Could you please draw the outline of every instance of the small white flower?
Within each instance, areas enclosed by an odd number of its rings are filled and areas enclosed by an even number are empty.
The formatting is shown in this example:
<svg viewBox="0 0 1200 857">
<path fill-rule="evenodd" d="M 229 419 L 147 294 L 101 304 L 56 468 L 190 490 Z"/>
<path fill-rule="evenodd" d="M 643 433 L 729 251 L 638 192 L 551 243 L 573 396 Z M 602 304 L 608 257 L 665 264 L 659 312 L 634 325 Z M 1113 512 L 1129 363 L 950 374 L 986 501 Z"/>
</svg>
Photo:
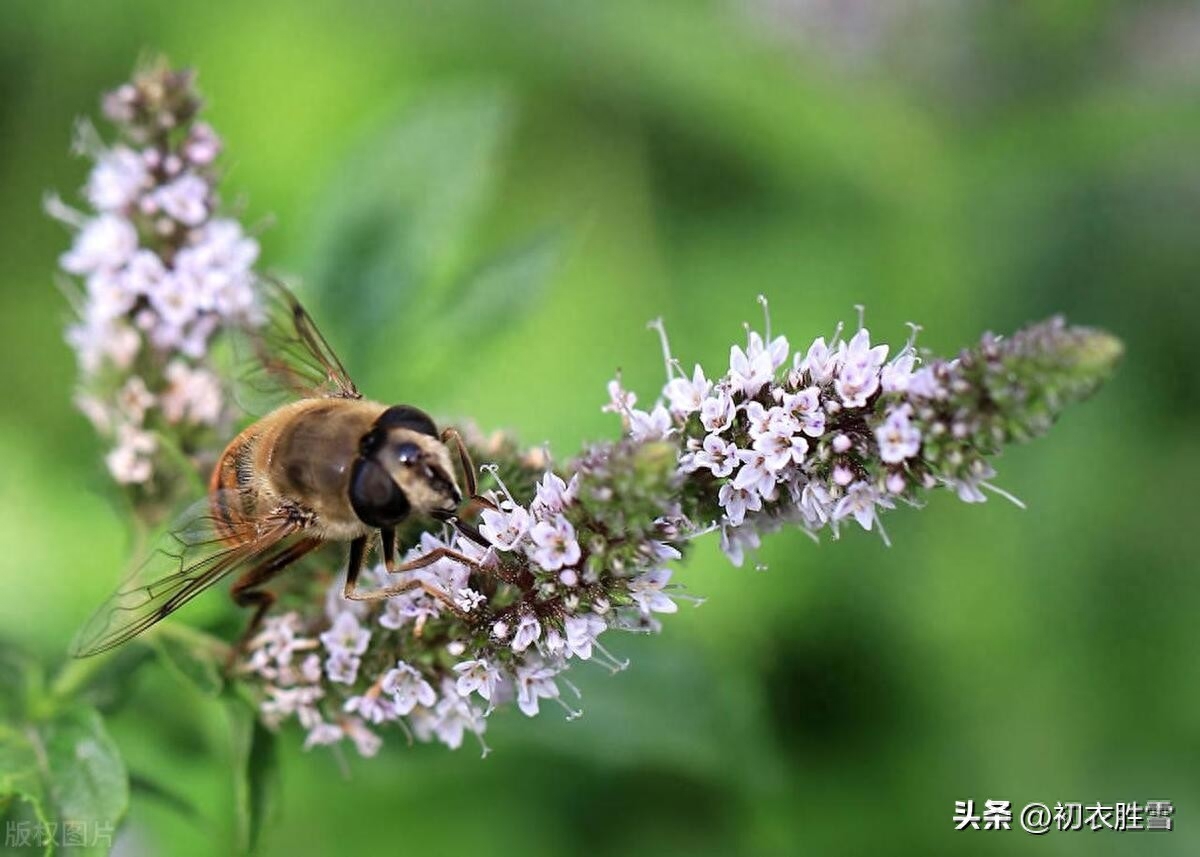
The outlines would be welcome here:
<svg viewBox="0 0 1200 857">
<path fill-rule="evenodd" d="M 875 435 L 880 451 L 880 458 L 885 463 L 896 464 L 917 455 L 921 444 L 921 434 L 919 429 L 910 422 L 911 407 L 904 405 L 891 411 L 882 425 L 876 429 Z"/>
<path fill-rule="evenodd" d="M 706 468 L 715 476 L 721 478 L 729 476 L 738 462 L 736 444 L 723 440 L 718 434 L 708 434 L 704 440 L 702 449 L 696 452 L 692 459 L 693 469 Z"/>
<path fill-rule="evenodd" d="M 769 499 L 773 493 L 777 477 L 776 472 L 770 467 L 766 453 L 757 448 L 746 450 L 738 450 L 738 457 L 742 464 L 736 475 L 732 484 L 735 489 L 751 491 L 760 495 L 764 498 Z"/>
<path fill-rule="evenodd" d="M 911 351 L 904 351 L 881 369 L 880 381 L 882 390 L 886 393 L 901 393 L 906 392 L 912 379 L 915 360 L 915 354 Z"/>
<path fill-rule="evenodd" d="M 653 410 L 649 412 L 634 409 L 629 412 L 630 425 L 629 430 L 633 439 L 637 441 L 646 441 L 663 440 L 669 435 L 673 426 L 670 413 L 660 402 L 656 404 Z"/>
<path fill-rule="evenodd" d="M 345 610 L 337 615 L 330 629 L 320 634 L 320 639 L 326 650 L 333 654 L 344 653 L 355 655 L 362 655 L 368 647 L 371 635 L 370 631 L 361 625 L 358 617 L 349 610 Z"/>
<path fill-rule="evenodd" d="M 380 724 L 394 719 L 398 716 L 394 702 L 382 696 L 377 692 L 369 692 L 365 694 L 352 696 L 346 700 L 343 710 L 348 713 L 357 713 L 368 722 L 375 724 Z"/>
<path fill-rule="evenodd" d="M 166 368 L 165 377 L 169 385 L 161 397 L 161 409 L 168 422 L 177 423 L 184 421 L 199 425 L 215 425 L 220 417 L 223 403 L 220 383 L 214 372 L 201 368 L 192 368 L 180 360 L 173 360 Z"/>
<path fill-rule="evenodd" d="M 343 738 L 345 733 L 339 725 L 320 721 L 309 729 L 303 748 L 307 750 L 315 746 L 325 746 L 339 743 Z"/>
<path fill-rule="evenodd" d="M 752 528 L 735 527 L 725 523 L 721 528 L 720 547 L 733 565 L 740 568 L 743 564 L 745 552 L 747 548 L 754 550 L 761 546 L 761 540 L 758 532 Z"/>
<path fill-rule="evenodd" d="M 85 193 L 90 203 L 100 212 L 119 211 L 132 205 L 149 183 L 149 175 L 144 161 L 139 154 L 124 146 L 117 146 L 102 154 L 90 173 Z"/>
<path fill-rule="evenodd" d="M 868 482 L 858 481 L 849 487 L 845 496 L 837 504 L 833 512 L 833 519 L 839 520 L 852 515 L 864 530 L 871 530 L 877 518 L 877 507 L 891 508 L 893 504 L 888 498 L 882 496 Z"/>
<path fill-rule="evenodd" d="M 530 510 L 533 515 L 539 518 L 547 518 L 562 512 L 564 508 L 574 501 L 578 488 L 578 474 L 574 475 L 569 484 L 553 472 L 547 471 L 543 476 L 537 487 L 534 500 L 530 503 Z"/>
<path fill-rule="evenodd" d="M 750 356 L 735 344 L 730 351 L 730 371 L 729 378 L 734 390 L 749 398 L 756 396 L 763 387 L 773 379 L 775 367 L 771 353 L 762 349 L 755 356 Z"/>
<path fill-rule="evenodd" d="M 734 487 L 733 483 L 726 483 L 721 486 L 718 495 L 718 502 L 724 510 L 729 523 L 736 527 L 742 524 L 747 511 L 759 511 L 762 507 L 762 495 L 757 492 Z"/>
<path fill-rule="evenodd" d="M 410 714 L 418 704 L 427 708 L 433 706 L 437 698 L 435 691 L 418 670 L 403 661 L 397 661 L 397 665 L 385 674 L 380 685 L 382 691 L 391 695 L 398 715 L 402 716 Z"/>
<path fill-rule="evenodd" d="M 559 690 L 554 680 L 555 670 L 536 659 L 532 659 L 517 667 L 515 678 L 518 706 L 523 713 L 531 717 L 537 715 L 539 710 L 539 699 L 544 698 L 558 698 Z"/>
<path fill-rule="evenodd" d="M 121 426 L 118 431 L 118 445 L 106 455 L 106 464 L 111 475 L 119 484 L 140 484 L 149 480 L 153 473 L 153 463 L 150 457 L 157 449 L 157 440 L 154 435 L 126 424 Z"/>
<path fill-rule="evenodd" d="M 626 415 L 631 411 L 637 400 L 636 394 L 624 389 L 619 380 L 615 379 L 608 383 L 607 388 L 610 399 L 609 403 L 601 408 L 602 412 L 608 412 Z"/>
<path fill-rule="evenodd" d="M 669 402 L 671 412 L 680 416 L 685 416 L 700 410 L 703 403 L 712 388 L 712 383 L 707 380 L 700 365 L 696 365 L 692 379 L 682 378 L 673 378 L 663 390 Z"/>
<path fill-rule="evenodd" d="M 212 163 L 220 153 L 221 147 L 221 142 L 214 130 L 207 122 L 197 122 L 192 125 L 182 147 L 183 156 L 192 164 L 196 166 L 206 166 Z"/>
<path fill-rule="evenodd" d="M 836 352 L 828 348 L 823 337 L 818 337 L 811 345 L 803 359 L 796 355 L 796 368 L 808 374 L 813 384 L 820 385 L 828 384 L 833 378 L 839 368 L 839 358 Z"/>
<path fill-rule="evenodd" d="M 486 597 L 480 593 L 468 587 L 465 587 L 458 590 L 454 597 L 455 604 L 458 609 L 466 613 L 470 613 L 487 601 Z"/>
<path fill-rule="evenodd" d="M 801 434 L 767 433 L 754 441 L 753 449 L 763 454 L 765 468 L 774 474 L 791 464 L 801 464 L 808 451 L 808 442 Z"/>
<path fill-rule="evenodd" d="M 671 576 L 671 571 L 666 569 L 653 569 L 631 580 L 628 585 L 630 596 L 643 614 L 648 615 L 653 612 L 662 613 L 676 613 L 679 606 L 663 591 Z"/>
<path fill-rule="evenodd" d="M 776 337 L 769 343 L 765 343 L 763 337 L 756 332 L 752 331 L 748 335 L 748 345 L 746 351 L 747 355 L 752 359 L 762 353 L 766 352 L 770 358 L 773 370 L 777 369 L 786 362 L 789 352 L 788 340 L 783 336 Z"/>
<path fill-rule="evenodd" d="M 559 515 L 552 521 L 540 521 L 531 530 L 531 538 L 534 546 L 529 557 L 546 571 L 555 571 L 564 567 L 575 565 L 582 556 L 573 525 L 564 517 Z"/>
<path fill-rule="evenodd" d="M 481 514 L 483 522 L 479 528 L 481 534 L 499 550 L 510 551 L 515 549 L 529 531 L 531 520 L 530 514 L 524 507 L 516 506 L 506 502 L 498 510 L 484 509 Z"/>
<path fill-rule="evenodd" d="M 468 696 L 475 691 L 486 701 L 491 702 L 501 679 L 501 673 L 495 666 L 485 659 L 480 658 L 461 662 L 455 665 L 453 669 L 458 675 L 455 687 L 458 693 L 463 696 Z"/>
<path fill-rule="evenodd" d="M 121 267 L 132 257 L 138 246 L 138 236 L 135 227 L 128 220 L 113 214 L 103 214 L 85 224 L 78 234 L 71 249 L 60 257 L 61 267 L 69 273 L 80 275 L 88 275 L 98 271 L 113 271 Z"/>
<path fill-rule="evenodd" d="M 590 659 L 596 638 L 608 627 L 605 621 L 594 613 L 569 616 L 564 620 L 564 628 L 566 648 L 569 654 L 584 660 Z"/>
<path fill-rule="evenodd" d="M 359 657 L 344 650 L 336 650 L 325 659 L 324 666 L 326 675 L 331 682 L 352 685 L 356 680 L 361 661 Z"/>
<path fill-rule="evenodd" d="M 208 203 L 210 188 L 206 181 L 193 173 L 186 172 L 168 184 L 162 186 L 155 191 L 154 200 L 164 213 L 186 226 L 196 226 L 203 222 L 208 215 Z"/>
<path fill-rule="evenodd" d="M 511 645 L 514 652 L 521 652 L 526 649 L 541 636 L 541 625 L 536 615 L 530 612 L 521 614 Z"/>
<path fill-rule="evenodd" d="M 728 391 L 722 387 L 719 387 L 701 403 L 701 422 L 707 431 L 717 434 L 724 432 L 731 426 L 736 415 L 737 407 Z"/>
<path fill-rule="evenodd" d="M 142 423 L 147 410 L 155 404 L 156 398 L 149 390 L 144 380 L 139 375 L 129 377 L 116 395 L 117 406 L 132 424 L 138 425 Z"/>
</svg>

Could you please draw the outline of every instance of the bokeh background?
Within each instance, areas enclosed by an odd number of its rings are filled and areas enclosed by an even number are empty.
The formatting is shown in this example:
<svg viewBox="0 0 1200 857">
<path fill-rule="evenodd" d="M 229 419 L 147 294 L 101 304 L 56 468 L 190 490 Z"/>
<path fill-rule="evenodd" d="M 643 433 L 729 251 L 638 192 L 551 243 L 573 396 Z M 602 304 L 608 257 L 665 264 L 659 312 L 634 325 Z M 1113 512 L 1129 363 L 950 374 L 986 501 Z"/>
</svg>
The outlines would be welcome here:
<svg viewBox="0 0 1200 857">
<path fill-rule="evenodd" d="M 39 212 L 44 191 L 78 189 L 87 165 L 68 153 L 71 126 L 148 51 L 198 67 L 212 122 L 227 142 L 225 198 L 261 224 L 265 263 L 303 278 L 302 294 L 366 391 L 549 443 L 561 457 L 619 428 L 599 407 L 615 368 L 646 397 L 662 382 L 658 347 L 645 322 L 663 316 L 679 357 L 719 371 L 761 291 L 771 298 L 775 327 L 801 346 L 865 304 L 872 334 L 901 343 L 909 320 L 924 324 L 923 344 L 944 352 L 1057 311 L 1118 333 L 1129 352 L 1115 380 L 1038 442 L 1003 455 L 1000 482 L 1030 505 L 966 506 L 947 496 L 888 517 L 894 548 L 861 531 L 816 546 L 797 533 L 772 536 L 758 558 L 770 570 L 732 569 L 708 538 L 676 575 L 708 603 L 667 619 L 663 635 L 609 640 L 634 666 L 615 678 L 599 668 L 576 668 L 586 716 L 570 724 L 551 709 L 532 721 L 511 710 L 490 719 L 491 757 L 392 740 L 377 760 L 352 760 L 348 778 L 328 752 L 302 753 L 300 733 L 284 736 L 283 794 L 265 853 L 680 854 L 1195 854 L 1200 847 L 1200 623 L 1196 547 L 1200 179 L 1200 9 L 1188 3 L 789 0 L 576 4 L 550 2 L 79 2 L 7 3 L 0 13 L 0 348 L 6 394 L 0 413 L 0 634 L 54 665 L 74 629 L 125 568 L 130 539 L 88 423 L 71 408 L 74 361 L 61 336 L 68 308 L 51 275 L 69 236 Z M 147 795 L 136 795 L 122 843 L 125 854 L 227 854 L 232 828 L 228 735 L 221 709 L 155 667 L 144 669 L 110 725 L 135 774 L 172 785 L 200 810 L 192 820 Z M 954 800 L 1175 802 L 1177 830 L 1165 834 L 952 832 Z"/>
</svg>

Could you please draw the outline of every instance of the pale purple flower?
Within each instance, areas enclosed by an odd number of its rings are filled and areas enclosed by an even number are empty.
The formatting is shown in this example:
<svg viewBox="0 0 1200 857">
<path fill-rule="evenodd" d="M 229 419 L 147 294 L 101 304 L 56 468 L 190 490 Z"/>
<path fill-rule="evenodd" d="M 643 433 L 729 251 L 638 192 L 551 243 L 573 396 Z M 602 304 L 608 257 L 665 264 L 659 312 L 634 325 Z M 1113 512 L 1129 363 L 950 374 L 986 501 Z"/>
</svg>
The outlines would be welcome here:
<svg viewBox="0 0 1200 857">
<path fill-rule="evenodd" d="M 749 398 L 756 396 L 766 384 L 773 379 L 775 367 L 771 353 L 763 349 L 752 357 L 735 344 L 730 351 L 730 381 L 735 392 L 739 392 Z"/>
<path fill-rule="evenodd" d="M 221 141 L 211 126 L 205 122 L 195 122 L 190 130 L 182 148 L 183 156 L 193 165 L 202 167 L 211 164 L 219 155 L 221 148 Z"/>
<path fill-rule="evenodd" d="M 707 431 L 718 434 L 723 432 L 731 426 L 736 415 L 737 407 L 727 389 L 718 386 L 711 395 L 705 399 L 701 406 L 701 422 Z"/>
<path fill-rule="evenodd" d="M 541 636 L 541 625 L 536 615 L 530 612 L 521 613 L 510 647 L 516 652 L 521 652 L 525 650 Z"/>
<path fill-rule="evenodd" d="M 125 146 L 116 146 L 102 154 L 90 173 L 85 191 L 86 198 L 98 212 L 119 212 L 130 207 L 150 184 L 150 177 L 143 159 L 139 154 Z"/>
<path fill-rule="evenodd" d="M 361 662 L 361 658 L 343 649 L 333 651 L 324 661 L 325 674 L 331 682 L 350 685 L 356 681 Z"/>
<path fill-rule="evenodd" d="M 501 673 L 494 664 L 483 658 L 478 658 L 461 662 L 455 665 L 453 669 L 458 675 L 455 687 L 458 693 L 463 696 L 468 696 L 475 691 L 486 701 L 491 702 L 502 679 Z"/>
<path fill-rule="evenodd" d="M 349 610 L 343 610 L 335 618 L 330 629 L 320 635 L 321 642 L 330 653 L 338 653 L 343 652 L 355 655 L 362 655 L 367 649 L 371 635 L 370 631 L 361 625 L 358 617 Z"/>
<path fill-rule="evenodd" d="M 586 660 L 591 658 L 593 645 L 598 637 L 607 627 L 605 621 L 594 613 L 589 613 L 582 615 L 567 616 L 564 621 L 565 646 L 569 656 L 573 656 Z"/>
<path fill-rule="evenodd" d="M 692 462 L 694 469 L 707 468 L 715 477 L 722 478 L 731 475 L 738 462 L 737 454 L 738 450 L 734 443 L 726 441 L 716 434 L 710 434 L 705 437 L 702 448 L 693 455 Z"/>
<path fill-rule="evenodd" d="M 671 570 L 659 568 L 648 571 L 631 580 L 628 585 L 630 596 L 643 614 L 648 615 L 653 612 L 662 613 L 676 613 L 679 607 L 664 591 L 665 586 L 670 582 Z"/>
<path fill-rule="evenodd" d="M 670 413 L 661 403 L 657 403 L 651 412 L 647 412 L 635 409 L 629 412 L 630 426 L 630 434 L 635 440 L 646 441 L 663 440 L 669 435 L 673 426 Z"/>
<path fill-rule="evenodd" d="M 747 511 L 759 511 L 762 507 L 762 495 L 757 492 L 736 487 L 731 483 L 724 483 L 719 490 L 718 501 L 724 511 L 729 523 L 735 526 L 741 525 Z"/>
<path fill-rule="evenodd" d="M 191 367 L 181 360 L 173 360 L 165 369 L 165 378 L 169 385 L 161 397 L 161 407 L 164 417 L 171 423 L 188 422 L 200 425 L 216 425 L 222 413 L 223 399 L 220 381 L 214 373 L 206 369 Z"/>
<path fill-rule="evenodd" d="M 370 691 L 365 694 L 352 696 L 347 699 L 342 710 L 348 713 L 357 713 L 366 721 L 377 725 L 395 719 L 398 715 L 395 704 L 391 699 L 386 698 L 379 693 Z"/>
<path fill-rule="evenodd" d="M 684 377 L 671 379 L 665 387 L 664 392 L 670 404 L 671 413 L 681 416 L 685 416 L 700 410 L 712 387 L 712 383 L 707 380 L 700 365 L 696 365 L 691 379 Z"/>
<path fill-rule="evenodd" d="M 104 214 L 86 223 L 77 235 L 72 248 L 60 257 L 60 264 L 67 272 L 80 275 L 87 275 L 100 271 L 113 271 L 121 267 L 132 257 L 138 246 L 138 237 L 136 229 L 128 220 L 113 214 Z"/>
<path fill-rule="evenodd" d="M 549 572 L 577 564 L 581 556 L 581 550 L 576 537 L 573 525 L 564 517 L 560 515 L 550 521 L 541 521 L 535 524 L 531 532 L 533 547 L 530 551 L 530 557 L 540 566 Z"/>
<path fill-rule="evenodd" d="M 343 729 L 345 733 L 351 740 L 360 756 L 367 758 L 375 757 L 382 745 L 382 740 L 378 735 L 367 728 L 361 719 L 354 717 L 345 718 Z"/>
<path fill-rule="evenodd" d="M 885 393 L 906 393 L 914 373 L 915 354 L 911 350 L 903 352 L 890 362 L 883 366 L 880 375 L 881 390 Z"/>
<path fill-rule="evenodd" d="M 187 226 L 197 226 L 207 218 L 209 197 L 211 192 L 208 182 L 196 174 L 187 172 L 155 191 L 153 199 L 160 209 L 175 220 Z"/>
<path fill-rule="evenodd" d="M 735 489 L 746 490 L 756 493 L 767 499 L 773 494 L 778 475 L 768 462 L 767 453 L 757 448 L 746 450 L 738 450 L 738 457 L 742 464 L 735 476 L 733 483 Z"/>
<path fill-rule="evenodd" d="M 771 363 L 772 371 L 779 368 L 786 362 L 789 352 L 789 343 L 785 336 L 774 337 L 769 343 L 765 343 L 763 337 L 756 332 L 751 331 L 748 335 L 748 343 L 746 351 L 747 356 L 752 360 L 765 352 L 769 358 Z"/>
<path fill-rule="evenodd" d="M 536 658 L 531 658 L 516 667 L 515 679 L 518 707 L 525 715 L 532 717 L 539 713 L 539 700 L 543 698 L 551 699 L 559 697 L 559 690 L 554 680 L 557 671 Z"/>
<path fill-rule="evenodd" d="M 745 549 L 755 550 L 761 546 L 761 539 L 759 533 L 752 527 L 739 527 L 723 524 L 720 531 L 720 548 L 734 566 L 739 568 L 743 565 Z"/>
<path fill-rule="evenodd" d="M 326 746 L 338 743 L 343 739 L 345 733 L 339 725 L 320 721 L 309 729 L 303 748 L 307 750 L 315 746 Z"/>
<path fill-rule="evenodd" d="M 804 458 L 808 451 L 808 442 L 802 435 L 772 432 L 761 436 L 754 441 L 753 449 L 764 456 L 763 462 L 767 471 L 775 473 L 790 465 L 803 463 Z"/>
<path fill-rule="evenodd" d="M 506 502 L 497 510 L 484 509 L 481 514 L 483 523 L 479 527 L 480 533 L 499 550 L 510 551 L 515 549 L 529 531 L 532 519 L 528 511 L 523 507 Z"/>
<path fill-rule="evenodd" d="M 628 415 L 637 401 L 637 395 L 624 389 L 618 379 L 614 379 L 607 384 L 610 402 L 601 408 L 602 412 L 609 412 L 624 415 Z"/>
<path fill-rule="evenodd" d="M 824 337 L 818 337 L 811 345 L 803 359 L 797 353 L 796 358 L 796 368 L 808 374 L 812 382 L 817 385 L 824 385 L 829 383 L 836 373 L 840 364 L 838 353 L 827 346 Z"/>
<path fill-rule="evenodd" d="M 530 505 L 530 510 L 533 515 L 539 518 L 547 518 L 562 512 L 564 508 L 574 501 L 578 488 L 578 474 L 574 475 L 569 484 L 553 472 L 547 471 L 538 484 L 534 498 Z"/>
<path fill-rule="evenodd" d="M 150 457 L 156 450 L 158 445 L 156 437 L 150 433 L 126 424 L 119 427 L 118 434 L 118 444 L 106 457 L 105 461 L 110 473 L 117 482 L 123 484 L 138 484 L 146 482 L 153 474 L 153 463 Z"/>
<path fill-rule="evenodd" d="M 891 410 L 883 423 L 875 431 L 876 440 L 879 446 L 881 460 L 886 463 L 896 464 L 917 455 L 921 444 L 921 434 L 919 429 L 910 422 L 911 407 L 907 405 Z"/>
<path fill-rule="evenodd" d="M 431 685 L 417 669 L 403 661 L 397 661 L 396 666 L 385 674 L 380 685 L 382 691 L 392 696 L 396 712 L 400 716 L 409 715 L 418 704 L 427 708 L 434 705 L 437 696 Z"/>
<path fill-rule="evenodd" d="M 879 494 L 877 490 L 867 482 L 860 481 L 852 484 L 847 490 L 846 494 L 837 504 L 833 512 L 833 519 L 840 520 L 851 515 L 866 530 L 871 530 L 877 518 L 877 507 L 889 508 L 893 505 L 889 499 Z"/>
</svg>

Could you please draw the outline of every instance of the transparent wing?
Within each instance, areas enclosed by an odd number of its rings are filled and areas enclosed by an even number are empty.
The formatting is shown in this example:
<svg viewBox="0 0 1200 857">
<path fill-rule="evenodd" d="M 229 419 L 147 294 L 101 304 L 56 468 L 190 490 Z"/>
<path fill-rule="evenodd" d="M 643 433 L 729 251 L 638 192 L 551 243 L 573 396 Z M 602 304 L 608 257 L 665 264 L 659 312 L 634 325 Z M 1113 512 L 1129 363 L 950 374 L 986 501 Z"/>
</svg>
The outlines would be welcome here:
<svg viewBox="0 0 1200 857">
<path fill-rule="evenodd" d="M 284 284 L 275 279 L 263 278 L 257 282 L 261 303 L 260 325 L 245 325 L 234 332 L 237 389 L 236 395 L 240 405 L 251 413 L 265 413 L 295 399 L 328 397 L 361 398 L 360 393 L 337 356 L 299 301 Z"/>
<path fill-rule="evenodd" d="M 225 516 L 217 517 L 212 513 L 209 498 L 191 507 L 159 540 L 148 559 L 136 569 L 92 616 L 74 638 L 69 651 L 76 657 L 87 657 L 110 649 L 142 633 L 227 575 L 252 563 L 267 562 L 284 554 L 295 540 L 294 535 L 303 528 L 284 517 L 232 526 Z M 217 502 L 237 502 L 237 492 L 225 491 L 217 495 Z"/>
</svg>

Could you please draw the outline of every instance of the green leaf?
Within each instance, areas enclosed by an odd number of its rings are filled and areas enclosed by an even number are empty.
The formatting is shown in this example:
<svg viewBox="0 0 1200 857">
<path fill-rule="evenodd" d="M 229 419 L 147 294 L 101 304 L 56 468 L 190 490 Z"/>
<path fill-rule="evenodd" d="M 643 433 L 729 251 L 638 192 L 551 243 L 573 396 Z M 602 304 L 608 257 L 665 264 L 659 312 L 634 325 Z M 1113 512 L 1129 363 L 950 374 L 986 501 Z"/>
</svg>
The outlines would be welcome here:
<svg viewBox="0 0 1200 857">
<path fill-rule="evenodd" d="M 36 735 L 19 731 L 7 725 L 0 724 L 0 799 L 20 798 L 30 803 L 39 819 L 44 820 L 45 797 L 40 759 L 34 743 Z"/>
<path fill-rule="evenodd" d="M 276 736 L 262 724 L 253 706 L 240 699 L 234 699 L 229 702 L 231 722 L 235 782 L 234 791 L 237 828 L 237 845 L 239 853 L 252 854 L 258 847 L 263 826 L 272 809 L 279 782 Z"/>
<path fill-rule="evenodd" d="M 119 750 L 105 729 L 101 715 L 90 707 L 76 706 L 62 712 L 40 730 L 45 756 L 46 788 L 54 808 L 50 820 L 60 825 L 61 836 L 68 836 L 62 825 L 79 824 L 84 832 L 85 844 L 72 847 L 72 853 L 89 854 L 104 854 L 111 843 L 111 836 L 128 808 L 129 794 L 128 776 Z"/>
<path fill-rule="evenodd" d="M 31 658 L 10 648 L 0 648 L 0 719 L 17 720 L 28 714 L 31 701 L 37 697 L 43 683 L 43 677 L 40 665 Z"/>
<path fill-rule="evenodd" d="M 223 677 L 218 663 L 210 646 L 205 645 L 202 639 L 195 640 L 181 634 L 159 634 L 153 640 L 154 647 L 170 672 L 205 695 L 214 697 L 219 695 L 224 685 Z"/>
<path fill-rule="evenodd" d="M 336 176 L 319 209 L 323 215 L 314 228 L 308 279 L 320 290 L 317 302 L 322 317 L 336 318 L 338 329 L 349 331 L 377 329 L 381 318 L 403 325 L 406 331 L 416 330 L 443 305 L 448 294 L 471 264 L 472 231 L 495 195 L 501 151 L 511 132 L 513 108 L 509 96 L 496 88 L 468 89 L 458 87 L 436 93 L 406 107 L 401 114 L 369 137 Z M 352 363 L 361 353 L 361 336 L 334 343 Z"/>
<path fill-rule="evenodd" d="M 130 791 L 140 798 L 148 798 L 174 811 L 207 833 L 211 831 L 211 826 L 191 800 L 178 791 L 152 778 L 140 773 L 130 771 Z"/>
</svg>

